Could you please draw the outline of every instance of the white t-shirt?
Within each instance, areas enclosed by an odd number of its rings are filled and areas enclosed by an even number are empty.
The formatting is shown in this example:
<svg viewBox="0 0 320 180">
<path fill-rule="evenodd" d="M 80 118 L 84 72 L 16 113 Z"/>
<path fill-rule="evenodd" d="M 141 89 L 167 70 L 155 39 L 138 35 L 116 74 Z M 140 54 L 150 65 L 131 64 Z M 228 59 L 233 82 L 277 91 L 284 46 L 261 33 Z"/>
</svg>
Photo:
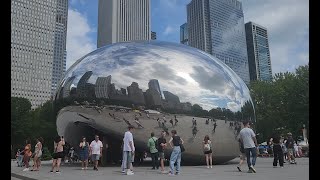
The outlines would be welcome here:
<svg viewBox="0 0 320 180">
<path fill-rule="evenodd" d="M 242 139 L 245 150 L 247 148 L 251 148 L 256 147 L 254 142 L 252 138 L 253 137 L 255 137 L 255 134 L 252 129 L 248 128 L 243 128 L 240 132 L 240 138 Z"/>
<path fill-rule="evenodd" d="M 123 145 L 123 151 L 135 151 L 134 143 L 133 138 L 133 136 L 131 132 L 130 131 L 126 131 L 128 132 L 125 132 L 123 140 L 124 144 Z M 133 149 L 131 149 L 129 142 L 131 141 L 132 143 Z"/>
<path fill-rule="evenodd" d="M 92 154 L 100 154 L 101 152 L 100 153 L 100 148 L 104 147 L 103 146 L 102 142 L 101 142 L 99 139 L 97 143 L 95 140 L 93 140 L 90 145 L 90 146 L 92 149 Z"/>
</svg>

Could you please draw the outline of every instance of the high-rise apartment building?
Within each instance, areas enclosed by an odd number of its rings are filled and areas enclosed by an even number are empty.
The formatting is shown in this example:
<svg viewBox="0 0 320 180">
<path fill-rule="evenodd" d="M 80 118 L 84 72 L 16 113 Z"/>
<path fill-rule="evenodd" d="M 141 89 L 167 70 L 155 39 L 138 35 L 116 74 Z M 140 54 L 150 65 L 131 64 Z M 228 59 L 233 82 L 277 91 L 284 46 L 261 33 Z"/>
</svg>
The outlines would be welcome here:
<svg viewBox="0 0 320 180">
<path fill-rule="evenodd" d="M 67 54 L 66 49 L 67 29 L 68 9 L 68 0 L 57 0 L 57 6 L 56 10 L 57 10 L 56 18 L 55 39 L 54 52 L 54 56 L 52 74 L 52 87 L 51 85 L 52 93 L 52 97 L 55 94 L 57 86 L 59 86 L 59 83 L 65 73 L 66 69 L 66 58 Z"/>
<path fill-rule="evenodd" d="M 151 40 L 156 40 L 157 38 L 156 32 L 151 31 Z"/>
<path fill-rule="evenodd" d="M 192 0 L 187 6 L 188 41 L 190 46 L 200 49 L 216 57 L 222 61 L 238 74 L 247 85 L 250 82 L 249 73 L 247 52 L 244 22 L 242 3 L 237 0 Z"/>
<path fill-rule="evenodd" d="M 99 0 L 98 17 L 98 30 L 97 47 L 99 48 L 106 45 L 118 42 L 132 41 L 137 40 L 151 40 L 150 4 L 150 0 Z"/>
<path fill-rule="evenodd" d="M 28 0 L 11 0 L 11 97 L 23 97 L 30 100 L 33 109 L 49 100 L 52 94 L 52 82 L 54 72 L 53 68 L 53 64 L 58 61 L 59 54 L 56 47 L 59 46 L 55 38 L 58 36 L 56 31 L 62 31 L 63 27 L 66 26 L 66 13 L 62 13 L 62 11 L 67 11 L 68 0 L 52 0 L 48 1 Z M 61 50 L 62 58 L 64 57 L 65 45 Z M 62 25 L 58 27 L 56 23 L 63 24 L 62 28 Z M 57 63 L 61 65 L 62 63 Z"/>
<path fill-rule="evenodd" d="M 187 23 L 184 23 L 184 24 L 180 26 L 180 43 L 183 44 L 188 45 L 188 28 Z"/>
<path fill-rule="evenodd" d="M 250 78 L 251 81 L 256 80 L 262 80 L 267 81 L 272 80 L 272 73 L 271 62 L 269 45 L 268 40 L 268 36 L 267 29 L 264 27 L 260 25 L 256 24 L 252 22 L 249 22 L 245 24 L 246 36 L 247 47 L 248 57 L 249 66 Z"/>
</svg>

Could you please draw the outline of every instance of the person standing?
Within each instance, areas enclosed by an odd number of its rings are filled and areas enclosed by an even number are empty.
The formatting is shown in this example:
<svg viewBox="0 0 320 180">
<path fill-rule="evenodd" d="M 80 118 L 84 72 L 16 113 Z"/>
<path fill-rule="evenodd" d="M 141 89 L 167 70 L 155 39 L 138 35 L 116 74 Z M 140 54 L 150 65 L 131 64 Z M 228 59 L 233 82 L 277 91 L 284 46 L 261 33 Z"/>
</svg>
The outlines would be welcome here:
<svg viewBox="0 0 320 180">
<path fill-rule="evenodd" d="M 256 171 L 254 168 L 256 162 L 257 154 L 257 148 L 255 147 L 259 146 L 257 144 L 256 136 L 252 129 L 250 127 L 249 121 L 244 121 L 243 123 L 244 127 L 240 132 L 240 139 L 244 146 L 245 151 L 247 160 L 248 168 L 249 168 L 248 173 L 252 173 L 252 172 L 256 173 Z M 251 163 L 250 157 L 250 153 L 252 156 L 252 161 Z"/>
<path fill-rule="evenodd" d="M 171 130 L 172 136 L 169 141 L 169 144 L 173 150 L 170 157 L 170 170 L 169 175 L 174 175 L 174 166 L 175 162 L 177 163 L 176 170 L 176 175 L 180 174 L 180 170 L 181 156 L 181 150 L 180 145 L 184 143 L 184 141 L 177 135 L 177 131 L 175 130 Z"/>
<path fill-rule="evenodd" d="M 30 140 L 26 140 L 26 144 L 24 150 L 24 152 L 23 161 L 25 165 L 25 169 L 22 170 L 24 171 L 29 171 L 29 162 L 32 155 L 31 149 L 31 145 Z"/>
<path fill-rule="evenodd" d="M 147 145 L 149 149 L 151 155 L 152 161 L 152 169 L 156 169 L 155 168 L 159 169 L 158 158 L 158 151 L 156 147 L 157 142 L 156 144 L 157 139 L 158 138 L 154 137 L 154 132 L 151 133 L 151 137 L 148 141 L 148 144 Z"/>
<path fill-rule="evenodd" d="M 294 139 L 292 137 L 292 133 L 289 132 L 287 135 L 288 135 L 288 138 L 286 142 L 286 146 L 288 150 L 288 161 L 289 159 L 290 164 L 296 164 L 295 158 L 294 155 Z"/>
<path fill-rule="evenodd" d="M 213 125 L 214 126 L 213 131 L 214 132 L 215 132 L 217 125 L 216 121 Z"/>
<path fill-rule="evenodd" d="M 36 139 L 37 143 L 35 146 L 35 153 L 34 158 L 33 162 L 34 160 L 34 165 L 32 170 L 30 171 L 39 171 L 40 166 L 41 162 L 42 150 L 43 138 L 41 137 Z"/>
<path fill-rule="evenodd" d="M 277 164 L 279 160 L 279 164 L 281 168 L 283 168 L 284 160 L 284 156 L 280 142 L 280 137 L 278 136 L 276 136 L 272 138 L 273 149 L 274 159 L 273 163 L 273 167 L 277 167 Z"/>
<path fill-rule="evenodd" d="M 158 151 L 160 159 L 161 171 L 161 173 L 164 173 L 162 174 L 166 173 L 164 167 L 164 158 L 165 158 L 164 154 L 164 150 L 166 147 L 167 146 L 165 136 L 166 136 L 166 132 L 165 131 L 161 131 L 161 137 L 159 137 L 157 143 L 158 141 L 157 147 L 158 145 Z"/>
<path fill-rule="evenodd" d="M 89 149 L 89 144 L 86 140 L 86 137 L 82 137 L 82 140 L 79 145 L 80 148 L 79 153 L 80 159 L 82 162 L 82 170 L 87 169 L 88 165 Z"/>
<path fill-rule="evenodd" d="M 64 156 L 63 145 L 64 147 L 65 143 L 63 136 L 62 137 L 58 136 L 57 136 L 54 141 L 54 146 L 53 161 L 52 168 L 50 172 L 53 173 L 54 168 L 56 167 L 56 173 L 60 173 L 60 168 L 61 160 Z"/>
<path fill-rule="evenodd" d="M 99 140 L 99 136 L 97 135 L 95 135 L 95 140 L 92 141 L 90 145 L 90 154 L 92 157 L 92 161 L 94 161 L 94 166 L 93 170 L 94 170 L 98 171 L 98 162 L 99 160 L 102 156 L 102 151 L 103 145 L 101 141 Z"/>
<path fill-rule="evenodd" d="M 204 138 L 203 145 L 203 150 L 206 158 L 207 168 L 212 168 L 212 142 L 211 142 L 209 137 L 207 134 Z M 209 163 L 210 160 L 210 165 Z"/>
<path fill-rule="evenodd" d="M 128 175 L 133 175 L 133 168 L 132 163 L 135 151 L 135 149 L 132 132 L 133 132 L 134 128 L 134 126 L 128 126 L 128 131 L 125 132 L 123 140 L 123 152 L 122 169 L 122 173 L 126 173 Z M 127 172 L 125 172 L 125 169 L 127 169 Z"/>
<path fill-rule="evenodd" d="M 241 152 L 240 157 L 240 161 L 237 167 L 238 171 L 242 172 L 241 167 L 241 166 L 246 159 L 246 156 L 243 144 L 240 139 L 239 137 L 238 143 L 239 141 L 239 144 L 240 154 Z"/>
<path fill-rule="evenodd" d="M 300 157 L 299 152 L 298 146 L 297 143 L 294 143 L 294 153 L 296 158 L 299 157 Z"/>
</svg>

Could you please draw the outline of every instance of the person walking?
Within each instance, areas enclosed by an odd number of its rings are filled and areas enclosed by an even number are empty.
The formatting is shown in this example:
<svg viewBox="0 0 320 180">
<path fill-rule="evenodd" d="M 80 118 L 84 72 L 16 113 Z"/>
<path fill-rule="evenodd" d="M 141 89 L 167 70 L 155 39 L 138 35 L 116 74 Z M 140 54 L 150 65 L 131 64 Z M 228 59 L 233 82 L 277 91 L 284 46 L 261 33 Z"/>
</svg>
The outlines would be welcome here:
<svg viewBox="0 0 320 180">
<path fill-rule="evenodd" d="M 289 132 L 287 135 L 288 135 L 288 138 L 286 142 L 286 146 L 288 150 L 288 161 L 289 159 L 290 164 L 296 164 L 295 158 L 294 155 L 294 139 L 292 137 L 292 133 Z"/>
<path fill-rule="evenodd" d="M 63 147 L 65 144 L 65 142 L 63 136 L 62 137 L 58 136 L 57 136 L 54 141 L 54 148 L 53 159 L 52 168 L 50 172 L 53 173 L 55 166 L 56 168 L 56 173 L 60 173 L 60 169 L 61 159 L 63 158 L 64 154 Z"/>
<path fill-rule="evenodd" d="M 132 161 L 134 158 L 135 149 L 132 132 L 133 132 L 134 128 L 134 126 L 128 126 L 128 131 L 125 132 L 123 140 L 123 152 L 122 169 L 122 173 L 126 173 L 128 175 L 132 175 L 134 174 L 133 170 Z M 127 172 L 124 171 L 127 169 Z"/>
<path fill-rule="evenodd" d="M 277 136 L 273 137 L 272 143 L 273 141 L 273 155 L 274 153 L 273 167 L 276 168 L 277 166 L 278 160 L 279 162 L 279 164 L 281 168 L 283 168 L 284 162 L 284 156 L 280 142 L 280 137 L 276 135 Z"/>
<path fill-rule="evenodd" d="M 237 167 L 238 171 L 242 172 L 241 167 L 241 166 L 246 159 L 246 156 L 243 143 L 241 142 L 240 138 L 238 139 L 240 152 L 241 153 L 240 156 L 240 161 Z"/>
<path fill-rule="evenodd" d="M 32 170 L 30 171 L 39 171 L 40 166 L 41 162 L 42 150 L 43 139 L 44 138 L 40 137 L 36 139 L 37 142 L 35 146 L 35 150 L 34 154 L 35 153 L 33 161 L 34 161 L 34 165 Z"/>
<path fill-rule="evenodd" d="M 216 121 L 213 125 L 214 126 L 213 131 L 214 132 L 215 132 L 217 125 Z"/>
<path fill-rule="evenodd" d="M 79 153 L 80 159 L 82 162 L 82 170 L 87 169 L 88 165 L 89 150 L 90 152 L 89 147 L 90 147 L 88 142 L 86 141 L 86 137 L 82 137 L 82 140 L 79 145 L 80 148 Z"/>
<path fill-rule="evenodd" d="M 89 157 L 91 155 L 93 163 L 94 161 L 94 166 L 93 170 L 99 171 L 98 170 L 98 164 L 99 160 L 102 156 L 102 151 L 103 145 L 101 141 L 99 140 L 99 136 L 97 135 L 95 135 L 95 140 L 92 141 L 90 145 L 90 153 Z"/>
<path fill-rule="evenodd" d="M 164 167 L 164 158 L 165 160 L 164 153 L 164 149 L 165 149 L 167 145 L 165 137 L 166 136 L 166 132 L 165 131 L 161 131 L 161 137 L 159 137 L 157 142 L 158 144 L 157 143 L 158 149 L 157 147 L 160 159 L 161 171 L 161 173 L 164 173 L 162 174 L 166 173 Z"/>
<path fill-rule="evenodd" d="M 255 133 L 253 131 L 250 127 L 249 121 L 244 121 L 243 123 L 244 127 L 240 132 L 240 139 L 244 146 L 245 151 L 246 155 L 248 168 L 249 168 L 248 173 L 256 173 L 256 171 L 254 167 L 256 162 L 257 154 L 257 147 L 258 147 Z M 252 156 L 252 162 L 250 159 L 250 153 Z"/>
<path fill-rule="evenodd" d="M 154 132 L 151 133 L 151 138 L 149 138 L 147 145 L 149 149 L 151 155 L 152 161 L 152 169 L 159 169 L 158 158 L 158 151 L 156 147 L 157 142 L 156 144 L 157 139 L 158 138 L 154 137 Z"/>
<path fill-rule="evenodd" d="M 209 137 L 207 134 L 204 138 L 203 145 L 203 150 L 206 158 L 207 168 L 212 168 L 212 142 L 211 142 Z M 209 163 L 210 160 L 210 165 Z"/>
<path fill-rule="evenodd" d="M 30 140 L 28 140 L 30 139 L 26 140 L 26 144 L 24 149 L 24 153 L 23 160 L 25 167 L 26 168 L 22 170 L 24 171 L 29 171 L 29 165 L 30 167 L 29 162 L 32 155 L 31 146 Z"/>
<path fill-rule="evenodd" d="M 184 141 L 177 135 L 177 131 L 176 130 L 172 130 L 171 132 L 172 136 L 169 141 L 169 144 L 170 146 L 173 150 L 170 157 L 170 170 L 169 175 L 174 175 L 174 164 L 177 163 L 176 170 L 176 175 L 180 174 L 180 170 L 181 156 L 181 149 L 180 145 L 184 143 Z"/>
</svg>

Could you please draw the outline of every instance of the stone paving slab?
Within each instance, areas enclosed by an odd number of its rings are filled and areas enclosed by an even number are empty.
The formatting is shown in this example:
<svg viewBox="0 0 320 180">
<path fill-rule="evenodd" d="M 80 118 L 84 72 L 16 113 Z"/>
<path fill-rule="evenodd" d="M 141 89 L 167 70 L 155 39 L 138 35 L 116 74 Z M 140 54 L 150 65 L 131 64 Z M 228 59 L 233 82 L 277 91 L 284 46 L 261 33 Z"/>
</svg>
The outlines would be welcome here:
<svg viewBox="0 0 320 180">
<path fill-rule="evenodd" d="M 213 169 L 207 169 L 206 166 L 181 166 L 181 174 L 176 176 L 169 176 L 166 174 L 161 174 L 158 170 L 153 170 L 149 167 L 135 167 L 134 172 L 135 174 L 131 176 L 123 175 L 121 174 L 120 167 L 100 167 L 98 171 L 93 171 L 91 166 L 88 170 L 81 170 L 81 166 L 75 166 L 65 165 L 61 167 L 61 174 L 53 174 L 49 173 L 50 169 L 50 162 L 44 162 L 40 170 L 36 172 L 29 171 L 27 172 L 23 172 L 21 167 L 17 167 L 15 162 L 11 162 L 11 167 L 12 179 L 25 179 L 20 176 L 26 177 L 25 180 L 29 179 L 48 180 L 102 180 L 118 180 L 123 179 L 138 180 L 142 179 L 161 180 L 165 178 L 181 180 L 197 179 L 206 180 L 260 180 L 268 180 L 272 179 L 279 180 L 302 180 L 309 179 L 309 158 L 297 158 L 297 165 L 291 165 L 285 162 L 284 168 L 273 168 L 272 164 L 273 158 L 258 158 L 255 168 L 258 173 L 246 173 L 247 169 L 246 164 L 243 164 L 242 168 L 244 172 L 239 172 L 236 168 L 239 158 L 233 159 L 235 160 L 230 161 L 224 165 L 217 165 L 213 166 Z"/>
</svg>

